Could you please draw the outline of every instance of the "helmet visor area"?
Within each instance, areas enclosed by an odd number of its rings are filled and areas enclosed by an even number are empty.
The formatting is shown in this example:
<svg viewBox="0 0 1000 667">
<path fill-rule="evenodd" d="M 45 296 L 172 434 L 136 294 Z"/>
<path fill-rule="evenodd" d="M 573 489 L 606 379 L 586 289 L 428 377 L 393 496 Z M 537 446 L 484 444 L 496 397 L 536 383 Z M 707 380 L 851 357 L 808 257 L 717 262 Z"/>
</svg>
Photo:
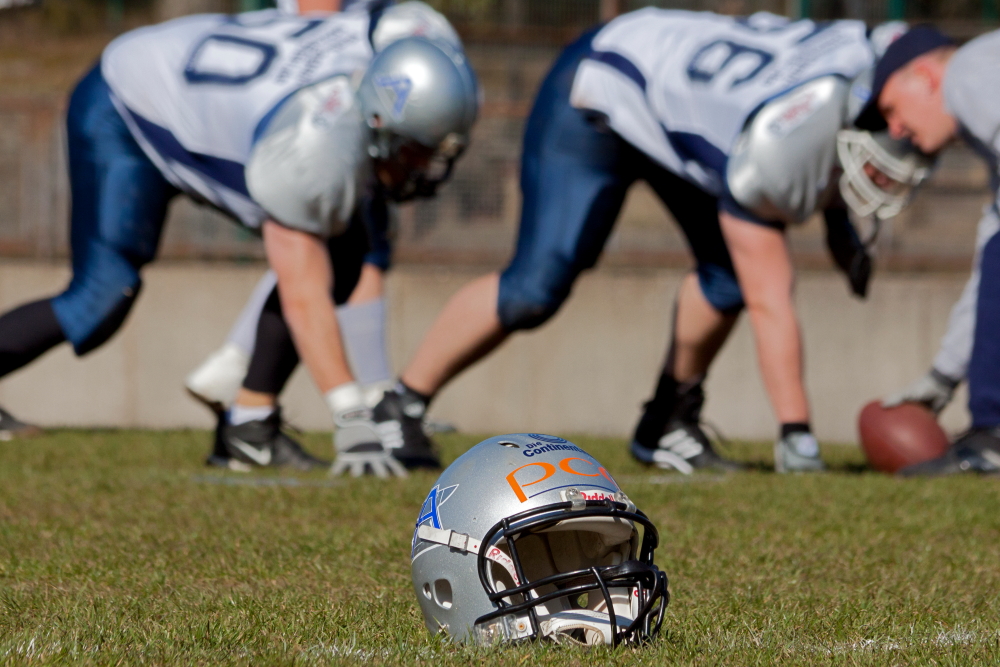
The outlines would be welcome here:
<svg viewBox="0 0 1000 667">
<path fill-rule="evenodd" d="M 387 131 L 376 131 L 376 136 L 372 148 L 376 176 L 390 199 L 397 202 L 407 201 L 415 198 L 434 196 L 439 185 L 449 178 L 455 161 L 460 151 L 447 151 L 426 146 L 412 139 Z"/>
<path fill-rule="evenodd" d="M 929 176 L 933 163 L 933 158 L 921 153 L 907 141 L 893 139 L 884 133 L 871 133 L 863 131 L 843 130 L 838 135 L 838 155 L 843 173 L 840 180 L 840 189 L 842 196 L 854 213 L 860 217 L 874 216 L 880 219 L 887 219 L 899 214 L 909 202 L 915 189 Z"/>
<path fill-rule="evenodd" d="M 652 553 L 658 539 L 655 528 L 642 513 L 629 511 L 624 504 L 607 501 L 587 501 L 587 507 L 566 513 L 559 503 L 511 517 L 505 527 L 499 524 L 487 534 L 479 559 L 481 580 L 497 610 L 476 620 L 474 632 L 480 642 L 544 638 L 552 641 L 590 645 L 601 644 L 638 643 L 652 638 L 659 630 L 667 602 L 666 576 L 652 564 Z M 639 527 L 643 533 L 640 547 Z"/>
</svg>

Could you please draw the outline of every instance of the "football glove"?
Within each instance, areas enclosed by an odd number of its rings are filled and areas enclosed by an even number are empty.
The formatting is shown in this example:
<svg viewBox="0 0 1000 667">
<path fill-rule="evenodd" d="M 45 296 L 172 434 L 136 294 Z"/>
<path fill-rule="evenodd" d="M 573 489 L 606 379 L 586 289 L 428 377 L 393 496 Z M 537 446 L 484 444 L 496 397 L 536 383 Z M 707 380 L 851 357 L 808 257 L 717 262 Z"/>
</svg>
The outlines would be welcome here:
<svg viewBox="0 0 1000 667">
<path fill-rule="evenodd" d="M 905 402 L 911 402 L 923 405 L 936 414 L 940 413 L 952 399 L 954 392 L 960 381 L 947 377 L 933 368 L 925 374 L 903 389 L 884 398 L 882 402 L 883 407 L 889 408 L 898 406 Z"/>
<path fill-rule="evenodd" d="M 331 468 L 331 475 L 338 475 L 348 472 L 355 477 L 371 474 L 381 478 L 387 478 L 392 476 L 405 477 L 407 473 L 403 465 L 393 457 L 384 446 L 372 418 L 371 409 L 366 406 L 361 388 L 352 382 L 329 391 L 324 397 L 332 413 L 335 426 L 334 443 L 336 458 Z"/>
<path fill-rule="evenodd" d="M 334 417 L 335 424 L 334 443 L 336 458 L 331 469 L 331 475 L 339 475 L 349 471 L 352 476 L 357 477 L 368 474 L 372 474 L 380 478 L 388 478 L 392 476 L 407 477 L 407 470 L 383 446 L 371 418 L 370 410 L 364 406 L 338 413 Z"/>
</svg>

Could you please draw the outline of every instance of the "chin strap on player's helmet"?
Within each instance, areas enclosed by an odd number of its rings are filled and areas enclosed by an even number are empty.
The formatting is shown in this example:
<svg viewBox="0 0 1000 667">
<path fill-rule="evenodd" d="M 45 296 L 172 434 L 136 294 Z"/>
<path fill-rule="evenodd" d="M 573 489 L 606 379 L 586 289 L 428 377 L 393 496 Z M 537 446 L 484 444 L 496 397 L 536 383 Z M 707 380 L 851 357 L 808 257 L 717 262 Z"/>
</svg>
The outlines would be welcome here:
<svg viewBox="0 0 1000 667">
<path fill-rule="evenodd" d="M 397 201 L 433 195 L 439 185 L 450 176 L 454 162 L 468 145 L 470 131 L 478 111 L 478 91 L 475 76 L 463 52 L 447 42 L 411 36 L 392 43 L 376 56 L 360 84 L 358 96 L 364 117 L 372 132 L 368 149 L 390 198 Z"/>
</svg>

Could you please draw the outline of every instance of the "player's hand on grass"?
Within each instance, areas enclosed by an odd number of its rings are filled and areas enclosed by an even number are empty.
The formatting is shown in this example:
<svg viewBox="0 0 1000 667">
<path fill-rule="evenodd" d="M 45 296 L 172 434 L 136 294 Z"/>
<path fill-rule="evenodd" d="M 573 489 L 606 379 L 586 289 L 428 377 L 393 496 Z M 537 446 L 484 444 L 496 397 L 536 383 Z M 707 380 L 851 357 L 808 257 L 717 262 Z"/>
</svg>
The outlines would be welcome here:
<svg viewBox="0 0 1000 667">
<path fill-rule="evenodd" d="M 374 475 L 380 478 L 399 477 L 407 477 L 407 470 L 384 447 L 371 420 L 370 410 L 366 408 L 358 408 L 336 414 L 334 418 L 336 429 L 334 436 L 334 445 L 337 456 L 331 468 L 331 475 L 340 475 L 348 471 L 354 478 L 364 475 Z"/>
<path fill-rule="evenodd" d="M 936 414 L 940 413 L 950 401 L 959 382 L 944 375 L 932 368 L 925 374 L 900 391 L 891 394 L 883 399 L 882 404 L 885 408 L 894 407 L 906 402 L 918 403 L 925 406 Z"/>
</svg>

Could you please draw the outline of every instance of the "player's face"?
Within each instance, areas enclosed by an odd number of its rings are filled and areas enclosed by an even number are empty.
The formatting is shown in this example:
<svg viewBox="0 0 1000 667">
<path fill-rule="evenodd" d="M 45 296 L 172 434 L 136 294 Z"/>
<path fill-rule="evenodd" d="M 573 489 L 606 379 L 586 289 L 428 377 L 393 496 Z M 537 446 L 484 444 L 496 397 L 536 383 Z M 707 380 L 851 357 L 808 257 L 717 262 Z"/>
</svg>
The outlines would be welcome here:
<svg viewBox="0 0 1000 667">
<path fill-rule="evenodd" d="M 945 110 L 941 85 L 921 71 L 903 70 L 890 76 L 883 88 L 878 101 L 879 108 L 887 122 L 890 134 L 896 139 L 907 138 L 924 153 L 933 154 L 942 148 L 955 134 L 957 129 L 956 122 Z"/>
</svg>

